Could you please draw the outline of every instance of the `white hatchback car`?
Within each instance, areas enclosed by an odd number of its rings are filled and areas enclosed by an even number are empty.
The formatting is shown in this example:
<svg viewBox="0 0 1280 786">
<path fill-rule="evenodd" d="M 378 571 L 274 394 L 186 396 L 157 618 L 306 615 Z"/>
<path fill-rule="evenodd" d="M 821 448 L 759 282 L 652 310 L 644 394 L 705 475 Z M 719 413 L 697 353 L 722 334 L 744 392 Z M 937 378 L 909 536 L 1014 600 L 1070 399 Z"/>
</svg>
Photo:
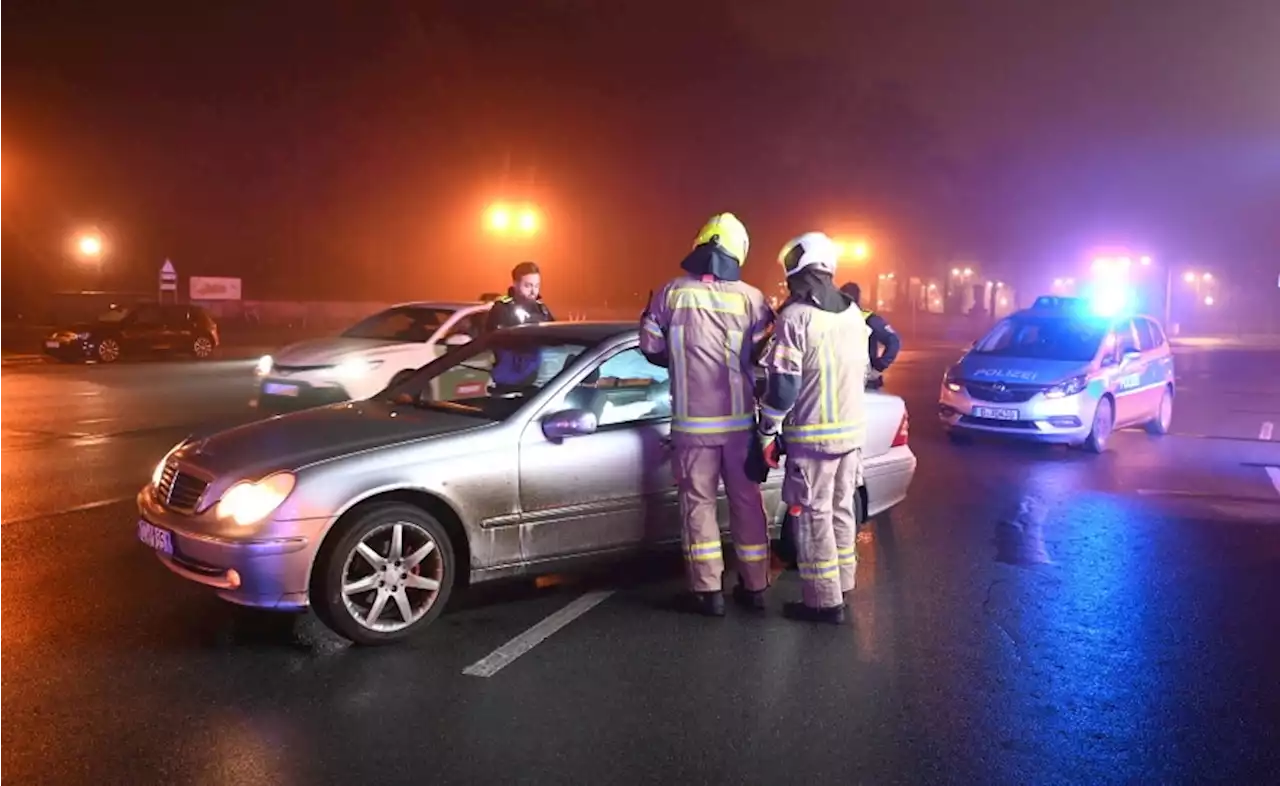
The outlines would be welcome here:
<svg viewBox="0 0 1280 786">
<path fill-rule="evenodd" d="M 481 335 L 491 302 L 415 302 L 397 305 L 368 317 L 337 336 L 307 340 L 286 346 L 274 355 L 261 357 L 257 369 L 259 385 L 254 405 L 265 412 L 283 412 L 350 400 L 364 400 L 407 377 L 446 352 L 451 347 L 464 345 Z"/>
</svg>

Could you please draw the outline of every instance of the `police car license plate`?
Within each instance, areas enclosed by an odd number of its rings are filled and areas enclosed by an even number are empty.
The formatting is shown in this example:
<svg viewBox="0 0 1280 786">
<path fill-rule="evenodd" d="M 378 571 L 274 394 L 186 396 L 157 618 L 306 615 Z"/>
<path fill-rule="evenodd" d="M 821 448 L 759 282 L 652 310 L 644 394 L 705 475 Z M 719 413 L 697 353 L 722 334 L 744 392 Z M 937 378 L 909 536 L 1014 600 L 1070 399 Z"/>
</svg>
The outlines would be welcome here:
<svg viewBox="0 0 1280 786">
<path fill-rule="evenodd" d="M 263 392 L 268 395 L 295 397 L 299 396 L 299 390 L 298 386 L 294 385 L 267 382 L 263 387 Z"/>
<path fill-rule="evenodd" d="M 137 536 L 140 541 L 155 550 L 168 556 L 172 556 L 174 552 L 173 545 L 172 533 L 166 530 L 151 524 L 144 520 L 139 520 L 137 527 Z"/>
<path fill-rule="evenodd" d="M 1012 409 L 993 408 L 985 407 L 973 407 L 973 415 L 977 417 L 996 420 L 1009 421 L 1015 421 L 1019 419 L 1018 414 L 1018 410 Z"/>
</svg>

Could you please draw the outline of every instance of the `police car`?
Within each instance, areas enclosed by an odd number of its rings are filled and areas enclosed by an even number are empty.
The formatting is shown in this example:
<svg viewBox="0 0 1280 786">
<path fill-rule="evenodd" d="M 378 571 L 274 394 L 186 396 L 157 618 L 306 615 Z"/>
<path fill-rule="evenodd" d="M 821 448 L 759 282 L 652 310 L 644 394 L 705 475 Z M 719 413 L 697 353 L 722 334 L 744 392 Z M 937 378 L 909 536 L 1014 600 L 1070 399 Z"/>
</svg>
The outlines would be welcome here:
<svg viewBox="0 0 1280 786">
<path fill-rule="evenodd" d="M 1079 446 L 1097 454 L 1105 450 L 1114 429 L 1141 426 L 1156 436 L 1169 432 L 1175 392 L 1174 362 L 1168 340 L 1156 319 L 1144 315 L 1102 316 L 1083 299 L 1044 296 L 1032 306 L 1000 321 L 946 372 L 940 391 L 939 415 L 955 442 L 979 433 Z"/>
</svg>

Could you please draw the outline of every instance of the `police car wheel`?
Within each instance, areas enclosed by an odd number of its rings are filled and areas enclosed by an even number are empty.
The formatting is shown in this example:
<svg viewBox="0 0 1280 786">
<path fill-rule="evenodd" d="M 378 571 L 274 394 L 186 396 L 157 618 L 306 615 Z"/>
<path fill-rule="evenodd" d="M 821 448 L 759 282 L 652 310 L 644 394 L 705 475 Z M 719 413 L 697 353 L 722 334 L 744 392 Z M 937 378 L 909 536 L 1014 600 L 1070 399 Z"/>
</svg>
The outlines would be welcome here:
<svg viewBox="0 0 1280 786">
<path fill-rule="evenodd" d="M 1167 386 L 1163 392 L 1157 412 L 1155 417 L 1145 425 L 1146 431 L 1150 434 L 1158 436 L 1169 434 L 1171 424 L 1173 397 L 1172 392 Z"/>
<path fill-rule="evenodd" d="M 1091 432 L 1085 441 L 1083 447 L 1089 452 L 1097 454 L 1104 452 L 1107 448 L 1114 424 L 1114 407 L 1112 401 L 1109 397 L 1104 397 L 1099 402 L 1096 409 Z"/>
</svg>

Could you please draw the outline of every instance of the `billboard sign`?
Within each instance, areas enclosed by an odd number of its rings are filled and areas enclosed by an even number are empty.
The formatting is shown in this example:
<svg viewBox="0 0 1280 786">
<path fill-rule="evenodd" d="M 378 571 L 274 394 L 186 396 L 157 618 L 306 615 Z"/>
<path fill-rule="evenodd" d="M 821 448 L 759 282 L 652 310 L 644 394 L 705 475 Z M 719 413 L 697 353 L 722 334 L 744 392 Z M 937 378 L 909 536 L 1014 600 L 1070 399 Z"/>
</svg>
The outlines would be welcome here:
<svg viewBox="0 0 1280 786">
<path fill-rule="evenodd" d="M 190 300 L 195 301 L 220 300 L 240 300 L 242 296 L 240 278 L 221 277 L 204 277 L 192 276 L 189 280 Z"/>
</svg>

